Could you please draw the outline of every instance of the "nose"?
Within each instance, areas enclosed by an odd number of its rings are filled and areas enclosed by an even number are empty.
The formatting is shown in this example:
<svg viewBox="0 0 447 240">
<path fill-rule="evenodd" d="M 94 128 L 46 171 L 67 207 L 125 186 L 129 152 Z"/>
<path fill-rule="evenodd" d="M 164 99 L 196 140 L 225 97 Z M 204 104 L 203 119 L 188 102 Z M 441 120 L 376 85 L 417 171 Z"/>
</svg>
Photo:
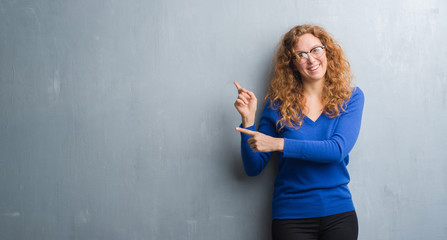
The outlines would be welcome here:
<svg viewBox="0 0 447 240">
<path fill-rule="evenodd" d="M 307 61 L 307 63 L 312 63 L 316 61 L 316 58 L 314 57 L 310 54 L 306 55 L 308 56 Z"/>
</svg>

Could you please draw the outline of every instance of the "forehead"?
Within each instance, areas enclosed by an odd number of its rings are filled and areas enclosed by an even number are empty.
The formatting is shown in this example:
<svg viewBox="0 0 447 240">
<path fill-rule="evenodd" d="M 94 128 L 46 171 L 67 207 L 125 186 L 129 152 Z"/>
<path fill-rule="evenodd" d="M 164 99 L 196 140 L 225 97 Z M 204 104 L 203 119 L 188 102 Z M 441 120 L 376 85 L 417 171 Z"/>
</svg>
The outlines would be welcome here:
<svg viewBox="0 0 447 240">
<path fill-rule="evenodd" d="M 305 33 L 307 34 L 304 34 L 298 38 L 298 42 L 295 44 L 294 49 L 297 52 L 304 52 L 308 51 L 314 47 L 323 45 L 322 44 L 321 41 L 316 37 L 313 35 L 309 33 Z"/>
</svg>

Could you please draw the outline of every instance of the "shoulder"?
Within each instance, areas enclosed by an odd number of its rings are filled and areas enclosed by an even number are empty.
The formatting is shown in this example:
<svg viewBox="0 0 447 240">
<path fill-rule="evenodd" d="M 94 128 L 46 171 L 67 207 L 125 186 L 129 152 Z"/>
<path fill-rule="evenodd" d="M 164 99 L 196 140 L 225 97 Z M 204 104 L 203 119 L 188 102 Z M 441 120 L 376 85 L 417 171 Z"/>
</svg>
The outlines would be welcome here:
<svg viewBox="0 0 447 240">
<path fill-rule="evenodd" d="M 279 109 L 280 105 L 278 101 L 273 102 L 269 99 L 266 99 L 263 110 L 262 115 L 262 117 L 266 117 L 271 118 L 275 120 L 277 120 L 280 118 L 279 115 Z"/>
<path fill-rule="evenodd" d="M 352 89 L 352 94 L 348 101 L 348 105 L 353 102 L 357 102 L 357 103 L 361 102 L 363 104 L 365 97 L 363 92 L 358 86 L 350 88 Z"/>
<path fill-rule="evenodd" d="M 365 99 L 363 91 L 358 87 L 353 87 L 352 90 L 352 94 L 348 100 L 346 104 L 346 107 L 344 113 L 359 111 L 361 112 L 364 106 L 364 103 Z"/>
<path fill-rule="evenodd" d="M 364 94 L 360 87 L 356 86 L 355 87 L 351 87 L 352 91 L 352 96 L 357 96 L 364 97 Z"/>
<path fill-rule="evenodd" d="M 271 99 L 266 99 L 265 101 L 264 108 L 266 108 L 270 109 L 274 111 L 277 111 L 279 109 L 280 105 L 279 101 L 276 101 L 272 102 Z"/>
</svg>

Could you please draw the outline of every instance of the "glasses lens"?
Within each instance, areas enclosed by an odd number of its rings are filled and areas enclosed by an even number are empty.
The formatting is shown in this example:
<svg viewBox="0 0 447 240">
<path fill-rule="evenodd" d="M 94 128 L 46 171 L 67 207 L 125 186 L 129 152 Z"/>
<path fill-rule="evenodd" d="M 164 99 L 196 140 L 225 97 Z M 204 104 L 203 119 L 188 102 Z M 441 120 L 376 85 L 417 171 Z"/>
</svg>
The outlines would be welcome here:
<svg viewBox="0 0 447 240">
<path fill-rule="evenodd" d="M 314 58 L 318 58 L 321 57 L 324 51 L 323 52 L 323 47 L 319 46 L 321 47 L 317 47 L 311 50 L 311 54 Z"/>
<path fill-rule="evenodd" d="M 303 63 L 307 61 L 308 57 L 307 53 L 299 53 L 298 56 L 298 61 L 301 63 Z"/>
</svg>

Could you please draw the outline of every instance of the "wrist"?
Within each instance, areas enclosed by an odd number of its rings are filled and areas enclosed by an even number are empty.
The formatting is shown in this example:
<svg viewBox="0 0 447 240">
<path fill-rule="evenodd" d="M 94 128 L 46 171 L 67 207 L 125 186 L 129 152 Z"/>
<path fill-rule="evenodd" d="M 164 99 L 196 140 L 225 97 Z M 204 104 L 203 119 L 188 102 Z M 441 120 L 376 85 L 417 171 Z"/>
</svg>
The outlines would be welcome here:
<svg viewBox="0 0 447 240">
<path fill-rule="evenodd" d="M 254 125 L 255 121 L 254 122 L 254 118 L 247 118 L 243 117 L 242 120 L 242 124 L 243 128 L 246 128 Z"/>
<path fill-rule="evenodd" d="M 284 138 L 278 138 L 277 145 L 277 151 L 283 152 L 284 150 Z"/>
</svg>

